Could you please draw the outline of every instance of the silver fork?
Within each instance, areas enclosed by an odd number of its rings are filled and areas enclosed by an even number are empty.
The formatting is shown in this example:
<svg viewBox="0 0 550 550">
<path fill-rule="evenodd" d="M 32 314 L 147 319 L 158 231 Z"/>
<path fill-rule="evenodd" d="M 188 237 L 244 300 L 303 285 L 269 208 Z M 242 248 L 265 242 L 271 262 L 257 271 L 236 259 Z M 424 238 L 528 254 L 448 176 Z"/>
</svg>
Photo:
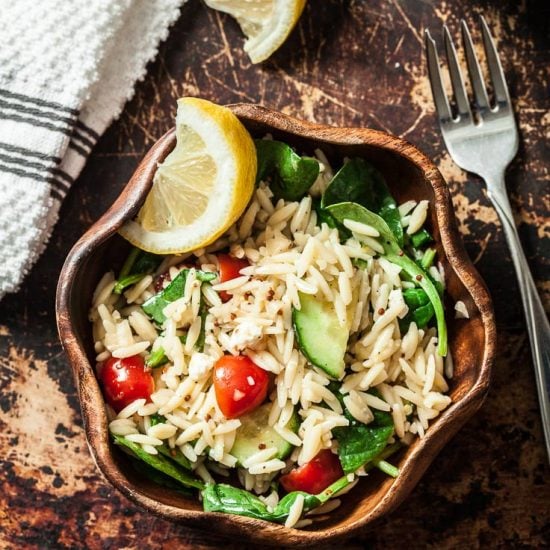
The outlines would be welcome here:
<svg viewBox="0 0 550 550">
<path fill-rule="evenodd" d="M 504 181 L 505 170 L 517 153 L 518 145 L 518 134 L 508 90 L 496 48 L 485 20 L 481 15 L 481 26 L 486 58 L 495 98 L 493 105 L 489 99 L 469 30 L 464 20 L 460 21 L 469 76 L 471 82 L 477 119 L 473 115 L 454 47 L 448 28 L 444 25 L 443 32 L 447 61 L 457 114 L 452 113 L 449 101 L 443 87 L 436 45 L 427 29 L 425 33 L 429 76 L 436 109 L 445 144 L 453 160 L 463 169 L 478 175 L 486 182 L 488 195 L 500 217 L 510 250 L 520 288 L 535 368 L 536 380 L 547 453 L 550 461 L 550 326 L 527 263 L 514 221 Z"/>
</svg>

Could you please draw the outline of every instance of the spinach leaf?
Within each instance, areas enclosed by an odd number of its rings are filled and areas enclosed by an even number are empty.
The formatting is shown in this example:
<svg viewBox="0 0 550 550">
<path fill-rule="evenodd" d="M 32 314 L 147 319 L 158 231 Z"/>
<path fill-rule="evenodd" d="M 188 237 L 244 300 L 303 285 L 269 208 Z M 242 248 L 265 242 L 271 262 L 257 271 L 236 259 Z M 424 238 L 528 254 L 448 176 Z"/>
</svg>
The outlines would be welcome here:
<svg viewBox="0 0 550 550">
<path fill-rule="evenodd" d="M 412 247 L 416 249 L 420 248 L 425 245 L 433 241 L 433 237 L 431 235 L 426 229 L 423 228 L 418 231 L 409 237 Z"/>
<path fill-rule="evenodd" d="M 350 261 L 352 261 L 352 265 L 353 265 L 359 269 L 368 270 L 369 268 L 369 262 L 365 260 L 358 258 L 354 258 Z"/>
<path fill-rule="evenodd" d="M 199 314 L 201 321 L 201 325 L 198 338 L 195 344 L 196 348 L 199 352 L 204 352 L 205 339 L 206 335 L 205 326 L 206 320 L 208 313 L 208 308 L 201 293 L 201 297 L 199 310 Z"/>
<path fill-rule="evenodd" d="M 160 345 L 158 348 L 151 352 L 145 361 L 145 366 L 151 369 L 160 367 L 164 365 L 168 361 L 168 357 L 166 356 L 164 348 Z"/>
<path fill-rule="evenodd" d="M 437 253 L 435 249 L 431 248 L 428 248 L 424 253 L 420 261 L 420 265 L 423 269 L 427 271 L 433 264 Z"/>
<path fill-rule="evenodd" d="M 172 449 L 168 447 L 169 446 L 165 443 L 162 445 L 156 447 L 159 452 L 187 470 L 190 471 L 192 470 L 192 465 L 191 463 L 180 450 L 176 448 Z"/>
<path fill-rule="evenodd" d="M 290 146 L 282 142 L 271 140 L 255 140 L 258 164 L 256 183 L 271 177 L 271 188 L 276 198 L 281 198 L 292 201 L 301 199 L 317 178 L 319 173 L 319 163 L 315 158 L 301 157 L 294 152 Z"/>
<path fill-rule="evenodd" d="M 321 492 L 316 495 L 320 502 L 323 503 L 327 502 L 329 499 L 337 495 L 337 493 L 346 487 L 351 483 L 348 479 L 346 475 L 337 480 L 332 484 Z"/>
<path fill-rule="evenodd" d="M 353 473 L 359 468 L 375 458 L 385 447 L 394 430 L 393 419 L 389 413 L 377 410 L 372 410 L 374 418 L 371 423 L 365 424 L 355 419 L 347 409 L 343 400 L 344 396 L 339 390 L 340 386 L 339 382 L 331 382 L 327 387 L 338 399 L 344 410 L 344 415 L 349 421 L 349 426 L 334 428 L 332 432 L 338 443 L 338 455 L 343 469 L 346 474 Z M 370 393 L 379 396 L 375 390 L 371 390 Z"/>
<path fill-rule="evenodd" d="M 167 443 L 165 443 L 156 447 L 159 453 L 167 457 L 181 466 L 190 471 L 193 469 L 191 463 L 180 450 L 178 447 L 173 449 L 168 446 Z M 150 416 L 151 426 L 166 422 L 166 418 L 162 415 L 156 413 Z"/>
<path fill-rule="evenodd" d="M 339 237 L 342 242 L 344 242 L 352 236 L 352 232 L 340 224 L 339 225 L 336 221 L 326 209 L 321 206 L 321 201 L 317 199 L 313 201 L 313 207 L 317 215 L 317 225 L 320 227 L 322 223 L 326 223 L 329 228 L 337 228 L 339 232 Z"/>
<path fill-rule="evenodd" d="M 388 440 L 393 433 L 394 429 L 393 425 L 378 425 L 375 420 L 368 425 L 360 424 L 334 428 L 333 433 L 335 438 L 338 442 L 338 454 L 343 469 L 346 474 L 355 472 L 359 468 L 376 457 L 387 445 Z"/>
<path fill-rule="evenodd" d="M 361 158 L 354 158 L 345 163 L 334 176 L 325 191 L 322 198 L 322 207 L 343 202 L 353 202 L 377 210 L 379 206 L 375 191 L 376 186 L 385 184 L 381 175 L 374 167 Z"/>
<path fill-rule="evenodd" d="M 164 416 L 157 413 L 155 413 L 150 416 L 150 422 L 151 426 L 154 426 L 158 424 L 163 423 L 167 420 Z"/>
<path fill-rule="evenodd" d="M 376 467 L 391 477 L 395 478 L 397 477 L 399 473 L 399 469 L 391 464 L 384 460 L 380 460 L 376 461 Z"/>
<path fill-rule="evenodd" d="M 379 469 L 383 472 L 392 477 L 397 477 L 399 473 L 399 469 L 386 461 L 385 459 L 392 455 L 402 447 L 402 445 L 400 442 L 396 442 L 390 445 L 389 445 L 375 458 L 370 462 L 372 463 L 366 465 L 364 469 L 367 471 L 375 467 Z"/>
<path fill-rule="evenodd" d="M 271 512 L 259 498 L 248 491 L 225 484 L 208 485 L 201 491 L 203 502 L 203 507 L 205 511 L 229 513 L 280 523 L 284 523 L 288 517 L 290 509 L 299 495 L 303 495 L 304 499 L 303 513 L 307 512 L 320 505 L 323 501 L 318 496 L 299 491 L 291 492 L 284 497 Z M 328 500 L 330 495 L 324 499 Z"/>
<path fill-rule="evenodd" d="M 327 208 L 333 217 L 342 225 L 346 218 L 370 225 L 378 230 L 380 234 L 379 241 L 384 249 L 384 257 L 389 261 L 401 267 L 427 294 L 433 307 L 437 321 L 438 337 L 438 353 L 442 356 L 447 355 L 447 331 L 443 303 L 438 290 L 427 273 L 404 253 L 386 222 L 381 217 L 358 204 L 348 202 L 330 205 Z"/>
<path fill-rule="evenodd" d="M 403 229 L 401 225 L 401 217 L 396 202 L 391 194 L 383 177 L 379 171 L 362 158 L 354 158 L 347 162 L 335 175 L 329 184 L 322 197 L 322 207 L 325 208 L 329 205 L 346 202 L 352 202 L 360 205 L 376 213 L 386 221 L 399 245 L 403 247 Z"/>
<path fill-rule="evenodd" d="M 305 513 L 315 508 L 321 504 L 320 498 L 302 491 L 294 491 L 284 496 L 271 513 L 271 521 L 280 523 L 284 523 L 288 517 L 290 509 L 295 502 L 298 496 L 303 495 L 304 499 L 303 509 L 302 513 Z"/>
<path fill-rule="evenodd" d="M 114 294 L 121 294 L 125 288 L 140 281 L 146 275 L 154 271 L 159 266 L 164 257 L 143 251 L 138 248 L 134 247 L 129 254 L 122 267 L 117 281 L 114 288 Z"/>
<path fill-rule="evenodd" d="M 151 467 L 147 464 L 133 457 L 129 457 L 132 463 L 133 468 L 142 476 L 150 480 L 156 484 L 160 485 L 181 493 L 187 496 L 192 496 L 194 493 L 170 477 Z"/>
<path fill-rule="evenodd" d="M 168 362 L 168 357 L 166 356 L 164 348 L 160 345 L 158 348 L 151 352 L 145 361 L 146 366 L 151 369 L 161 367 Z M 185 344 L 187 336 L 188 335 L 184 334 L 179 337 L 180 341 Z"/>
<path fill-rule="evenodd" d="M 271 520 L 271 515 L 266 506 L 259 498 L 248 491 L 225 484 L 209 484 L 201 491 L 203 503 L 203 510 L 211 512 L 218 512 L 234 514 L 245 516 L 257 519 L 262 519 Z"/>
<path fill-rule="evenodd" d="M 150 317 L 160 325 L 166 320 L 163 310 L 168 304 L 182 297 L 184 292 L 186 279 L 190 269 L 183 269 L 171 282 L 167 287 L 157 294 L 148 299 L 142 306 L 143 311 Z M 196 275 L 197 279 L 202 282 L 210 282 L 218 276 L 214 273 L 197 270 Z"/>
<path fill-rule="evenodd" d="M 139 459 L 160 472 L 177 481 L 184 486 L 201 489 L 205 486 L 201 481 L 191 475 L 186 471 L 177 466 L 174 462 L 162 455 L 152 455 L 143 450 L 140 445 L 130 441 L 122 436 L 113 435 L 113 438 L 116 444 L 129 450 L 134 457 Z"/>
<path fill-rule="evenodd" d="M 418 328 L 422 329 L 426 327 L 432 318 L 434 314 L 434 309 L 431 303 L 428 303 L 419 307 L 412 312 L 412 317 Z"/>
<path fill-rule="evenodd" d="M 406 303 L 409 308 L 409 311 L 404 319 L 400 320 L 400 328 L 403 333 L 407 331 L 410 323 L 414 321 L 418 328 L 422 329 L 425 328 L 434 315 L 434 309 L 426 292 L 420 288 L 415 288 L 413 289 L 407 289 L 403 291 L 403 296 Z"/>
<path fill-rule="evenodd" d="M 410 289 L 406 289 L 402 292 L 404 300 L 408 307 L 412 310 L 416 309 L 429 303 L 430 301 L 428 296 L 424 290 L 419 288 Z"/>
</svg>

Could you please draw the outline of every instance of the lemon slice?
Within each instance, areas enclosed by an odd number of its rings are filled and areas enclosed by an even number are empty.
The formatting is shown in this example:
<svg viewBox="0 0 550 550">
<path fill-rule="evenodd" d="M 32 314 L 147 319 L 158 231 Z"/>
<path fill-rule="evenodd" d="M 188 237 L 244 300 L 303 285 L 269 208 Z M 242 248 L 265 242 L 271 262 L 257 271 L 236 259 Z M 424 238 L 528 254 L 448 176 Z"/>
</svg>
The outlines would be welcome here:
<svg viewBox="0 0 550 550">
<path fill-rule="evenodd" d="M 297 22 L 305 6 L 306 0 L 205 0 L 208 6 L 217 10 L 225 12 L 236 18 L 242 30 L 247 37 L 244 48 L 253 63 L 258 63 L 265 60 L 283 44 Z"/>
<path fill-rule="evenodd" d="M 227 108 L 197 98 L 183 98 L 178 101 L 176 121 L 176 147 L 158 167 L 153 180 L 153 186 L 135 220 L 127 222 L 119 231 L 122 236 L 141 249 L 158 254 L 181 253 L 203 247 L 211 243 L 227 230 L 243 212 L 253 193 L 257 167 L 256 152 L 252 138 L 237 117 Z"/>
</svg>

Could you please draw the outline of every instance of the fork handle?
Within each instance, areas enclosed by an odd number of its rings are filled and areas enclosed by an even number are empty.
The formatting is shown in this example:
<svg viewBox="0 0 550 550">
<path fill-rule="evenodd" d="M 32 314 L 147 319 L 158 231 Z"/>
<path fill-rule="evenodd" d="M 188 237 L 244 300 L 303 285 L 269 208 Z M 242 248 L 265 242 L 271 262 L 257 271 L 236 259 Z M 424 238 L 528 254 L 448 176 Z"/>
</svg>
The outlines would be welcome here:
<svg viewBox="0 0 550 550">
<path fill-rule="evenodd" d="M 547 454 L 550 462 L 550 325 L 525 257 L 513 217 L 508 197 L 504 189 L 504 181 L 502 185 L 498 185 L 503 191 L 493 189 L 489 194 L 495 206 L 501 220 L 510 250 L 520 289 L 535 369 L 535 373 Z"/>
</svg>

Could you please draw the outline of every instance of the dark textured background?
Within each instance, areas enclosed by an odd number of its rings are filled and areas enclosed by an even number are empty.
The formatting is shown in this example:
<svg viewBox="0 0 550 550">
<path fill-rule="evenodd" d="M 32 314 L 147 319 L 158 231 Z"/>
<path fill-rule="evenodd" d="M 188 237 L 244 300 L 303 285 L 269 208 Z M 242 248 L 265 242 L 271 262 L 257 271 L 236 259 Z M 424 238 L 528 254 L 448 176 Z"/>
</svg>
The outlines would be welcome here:
<svg viewBox="0 0 550 550">
<path fill-rule="evenodd" d="M 434 116 L 422 49 L 424 27 L 436 30 L 445 21 L 455 36 L 462 16 L 476 29 L 476 14 L 484 13 L 497 39 L 522 133 L 520 152 L 507 173 L 507 182 L 527 255 L 547 307 L 550 301 L 550 238 L 547 134 L 550 121 L 548 95 L 549 35 L 550 5 L 547 1 L 511 0 L 311 0 L 292 36 L 268 63 L 252 67 L 242 51 L 242 37 L 234 20 L 206 9 L 199 0 L 190 0 L 144 80 L 138 84 L 135 97 L 97 145 L 85 169 L 68 196 L 49 246 L 18 294 L 6 297 L 0 304 L 0 547 L 105 548 L 176 546 L 184 548 L 243 547 L 207 534 L 200 534 L 147 515 L 111 488 L 100 476 L 88 453 L 72 377 L 56 333 L 54 307 L 55 284 L 63 261 L 72 244 L 113 201 L 149 146 L 173 123 L 176 97 L 196 95 L 222 103 L 255 101 L 293 115 L 326 124 L 376 127 L 407 138 L 433 157 L 449 183 L 466 246 L 493 294 L 499 332 L 499 349 L 490 396 L 480 412 L 441 453 L 409 499 L 399 509 L 364 536 L 350 540 L 348 548 L 549 547 L 550 493 L 532 367 L 516 283 L 500 225 L 477 178 L 460 171 L 445 153 Z"/>
</svg>

